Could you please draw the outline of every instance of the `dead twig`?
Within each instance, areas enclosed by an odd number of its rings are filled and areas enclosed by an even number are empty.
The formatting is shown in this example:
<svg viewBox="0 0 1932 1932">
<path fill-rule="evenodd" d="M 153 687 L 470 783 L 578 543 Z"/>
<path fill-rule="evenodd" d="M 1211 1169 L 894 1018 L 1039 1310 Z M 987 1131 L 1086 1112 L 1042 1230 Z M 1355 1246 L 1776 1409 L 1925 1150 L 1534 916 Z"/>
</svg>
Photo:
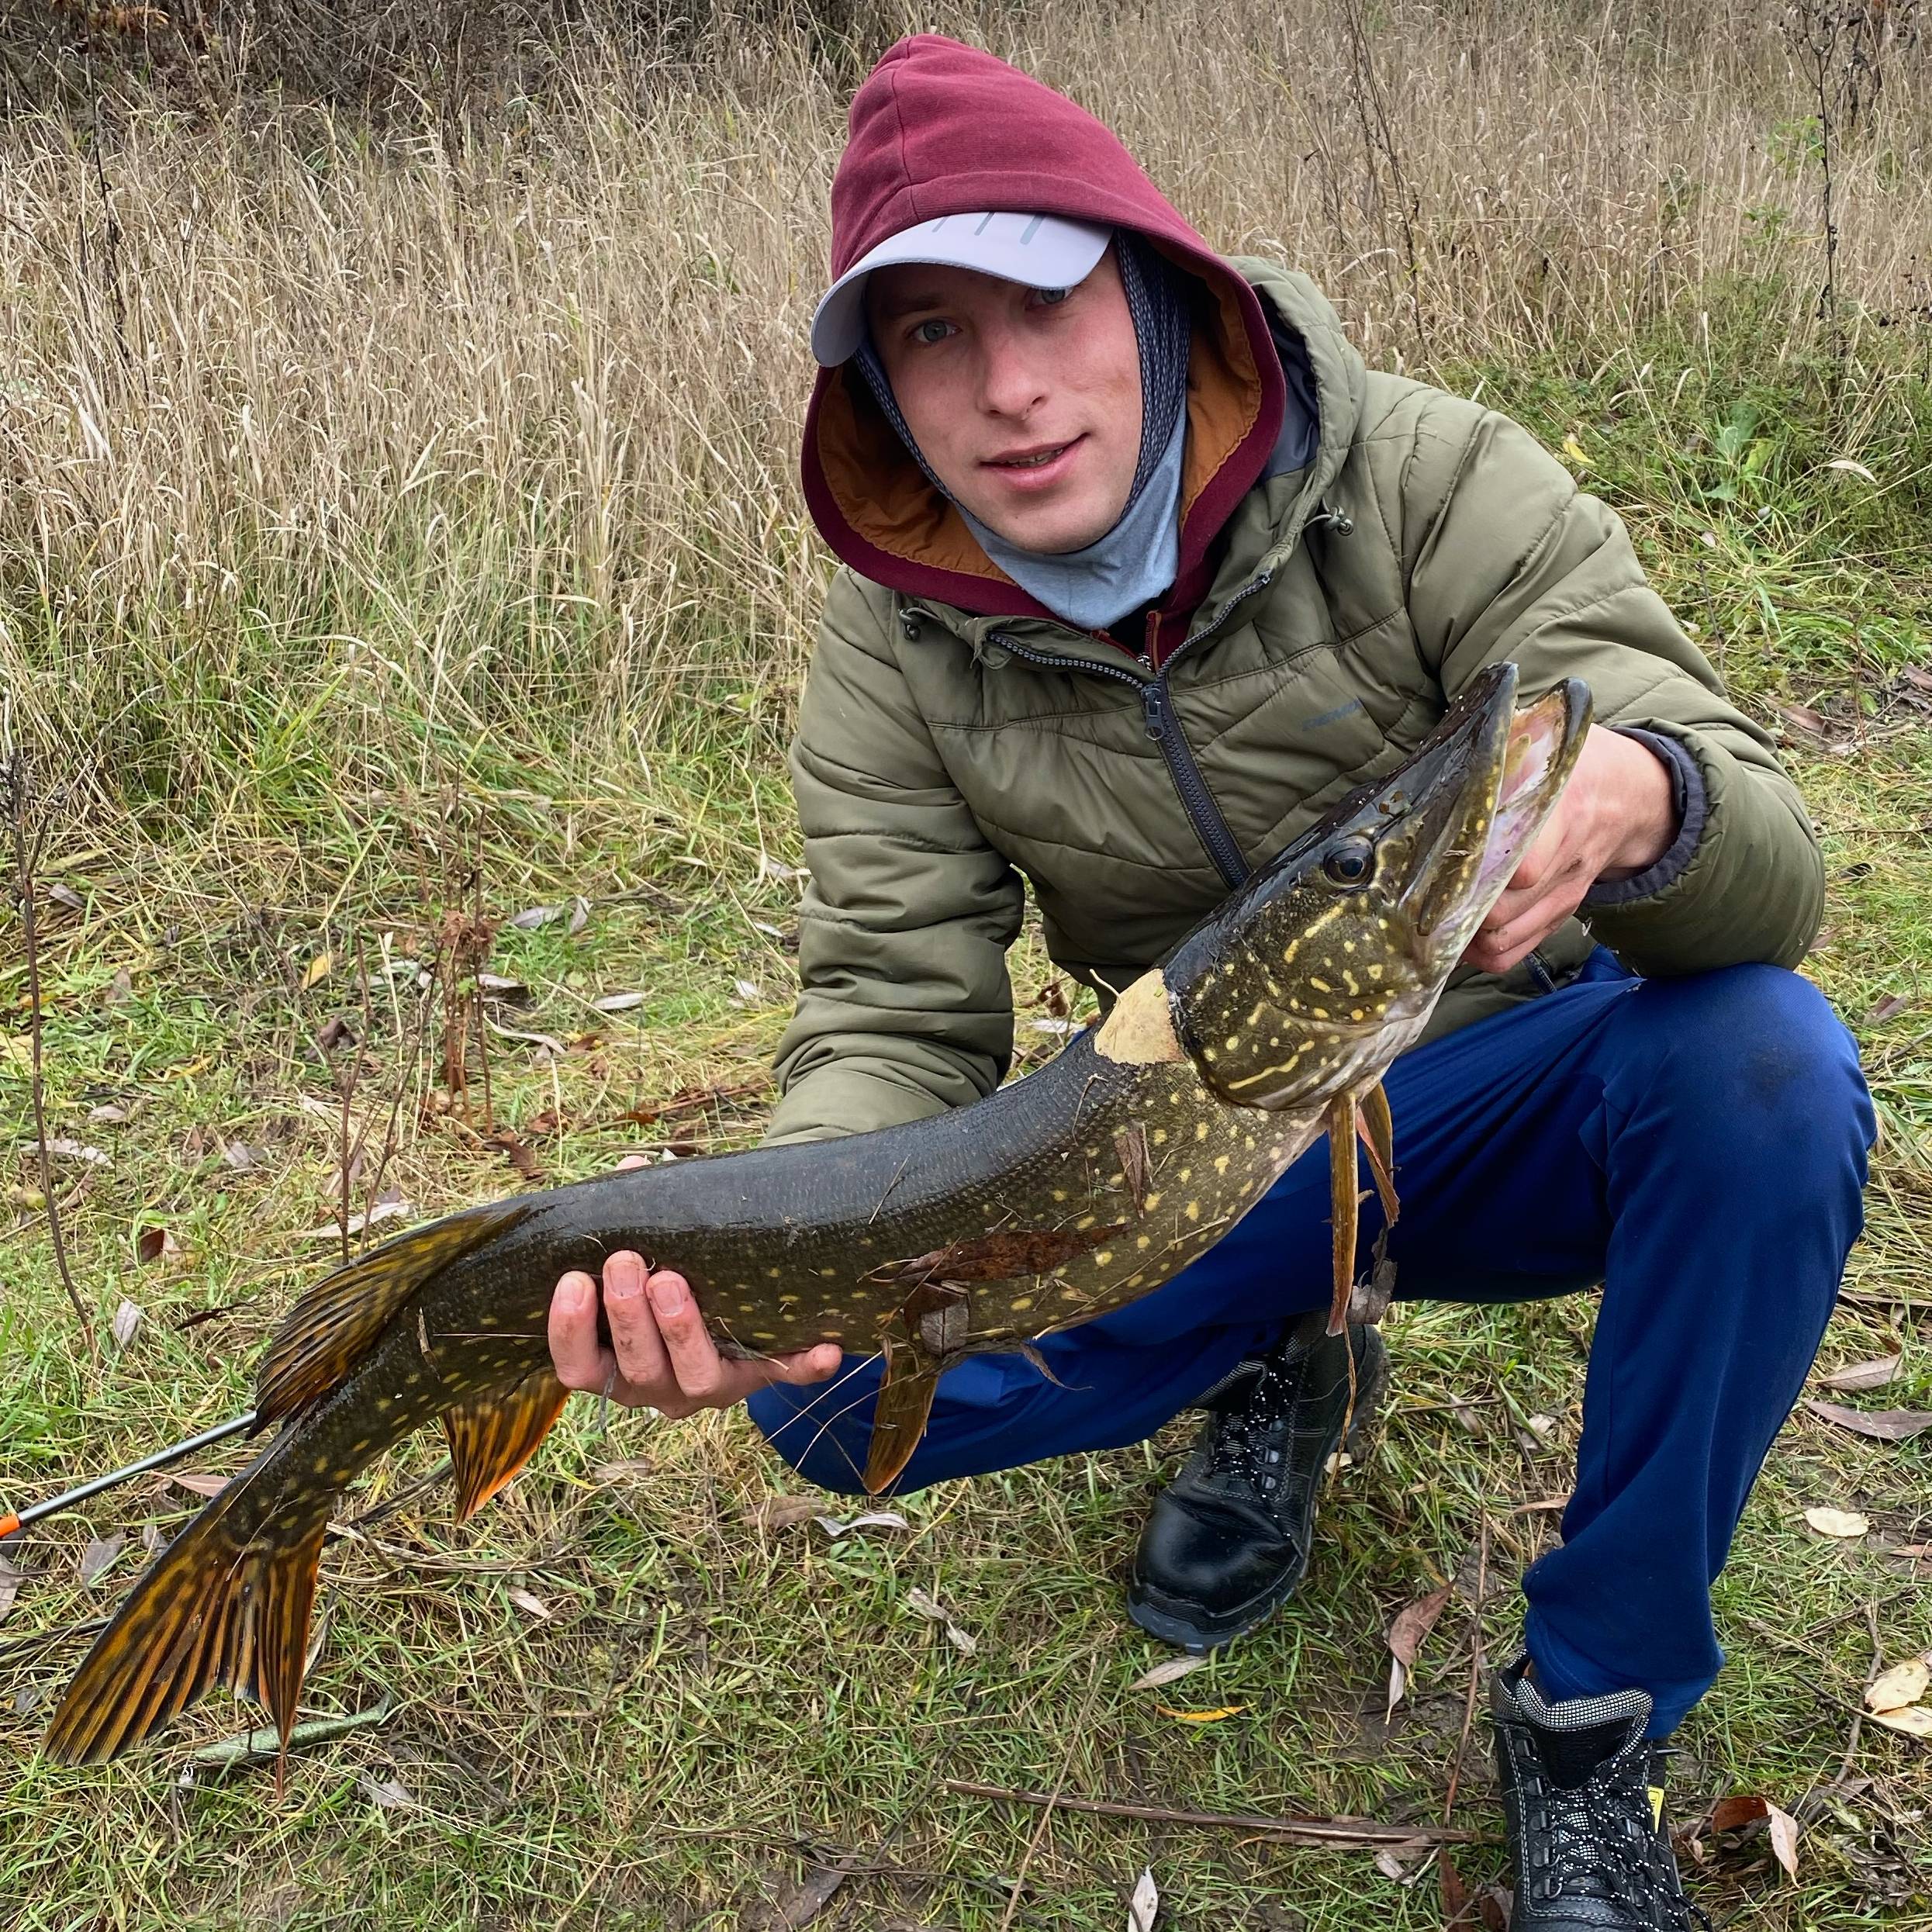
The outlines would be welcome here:
<svg viewBox="0 0 1932 1932">
<path fill-rule="evenodd" d="M 1486 1512 L 1480 1519 L 1478 1566 L 1472 1616 L 1471 1662 L 1463 1719 L 1449 1778 L 1443 1814 L 1444 1826 L 1449 1823 L 1456 1800 L 1464 1754 L 1471 1736 L 1484 1661 L 1484 1647 L 1481 1621 L 1483 1604 L 1485 1598 L 1489 1545 L 1489 1523 Z"/>
<path fill-rule="evenodd" d="M 21 924 L 28 992 L 29 1033 L 29 1099 L 36 1136 L 40 1187 L 57 1271 L 82 1330 L 91 1361 L 99 1363 L 99 1350 L 96 1332 L 72 1275 L 55 1191 L 45 1104 L 42 1000 L 35 890 L 39 861 L 44 849 L 47 829 L 43 823 L 30 835 L 31 787 L 25 748 L 12 741 L 9 718 L 0 738 L 7 746 L 5 781 L 13 862 L 14 887 Z"/>
<path fill-rule="evenodd" d="M 1377 1849 L 1477 1842 L 1477 1833 L 1429 1824 L 1391 1825 L 1364 1819 L 1266 1816 L 1206 1812 L 1033 1792 L 947 1778 L 942 1788 L 958 1795 L 1150 1822 L 1241 1831 L 1309 1845 L 1342 1848 Z"/>
</svg>

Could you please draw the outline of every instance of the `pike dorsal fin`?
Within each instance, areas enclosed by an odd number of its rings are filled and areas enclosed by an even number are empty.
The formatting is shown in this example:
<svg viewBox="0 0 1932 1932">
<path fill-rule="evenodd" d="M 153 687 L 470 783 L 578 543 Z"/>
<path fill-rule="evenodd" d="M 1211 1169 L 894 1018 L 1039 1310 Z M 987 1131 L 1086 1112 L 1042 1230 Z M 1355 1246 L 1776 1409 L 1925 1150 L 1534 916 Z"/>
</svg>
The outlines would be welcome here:
<svg viewBox="0 0 1932 1932">
<path fill-rule="evenodd" d="M 1368 1157 L 1386 1224 L 1392 1225 L 1398 1218 L 1399 1206 L 1393 1177 L 1392 1118 L 1385 1090 L 1379 1081 L 1358 1095 L 1357 1132 Z"/>
<path fill-rule="evenodd" d="M 259 1426 L 298 1414 L 330 1389 L 364 1354 L 410 1297 L 436 1274 L 486 1239 L 501 1235 L 531 1211 L 527 1200 L 513 1198 L 455 1213 L 393 1239 L 331 1274 L 295 1305 L 265 1353 L 257 1376 L 255 1407 Z"/>
<path fill-rule="evenodd" d="M 466 1519 L 513 1479 L 540 1445 L 567 1401 L 569 1391 L 547 1367 L 534 1372 L 506 1394 L 476 1398 L 446 1409 L 441 1419 L 455 1476 L 458 1521 Z"/>
</svg>

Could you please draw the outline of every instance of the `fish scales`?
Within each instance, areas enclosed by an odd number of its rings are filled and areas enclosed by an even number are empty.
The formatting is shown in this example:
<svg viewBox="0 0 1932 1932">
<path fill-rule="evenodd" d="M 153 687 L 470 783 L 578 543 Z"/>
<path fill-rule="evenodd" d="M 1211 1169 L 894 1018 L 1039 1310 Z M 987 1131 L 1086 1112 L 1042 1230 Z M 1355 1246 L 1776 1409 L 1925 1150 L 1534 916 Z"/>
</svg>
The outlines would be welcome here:
<svg viewBox="0 0 1932 1932">
<path fill-rule="evenodd" d="M 434 1420 L 447 1433 L 464 1515 L 510 1480 L 536 1447 L 566 1398 L 548 1366 L 547 1311 L 557 1277 L 630 1248 L 685 1275 L 721 1350 L 740 1356 L 786 1353 L 827 1339 L 885 1359 L 865 1484 L 887 1487 L 916 1447 L 940 1373 L 969 1354 L 1011 1350 L 1151 1293 L 1208 1249 L 1325 1131 L 1332 1149 L 1339 1322 L 1353 1264 L 1357 1104 L 1424 1027 L 1451 968 L 1560 793 L 1588 721 L 1588 693 L 1572 682 L 1514 713 L 1514 667 L 1498 665 L 1472 683 L 1426 745 L 1278 855 L 1050 1063 L 970 1106 L 866 1135 L 654 1166 L 467 1210 L 400 1236 L 338 1271 L 296 1305 L 261 1364 L 256 1411 L 278 1433 L 145 1573 L 68 1688 L 47 1739 L 50 1754 L 75 1762 L 108 1757 L 163 1726 L 216 1681 L 258 1696 L 285 1740 L 293 1724 L 321 1541 L 339 1495 L 384 1450 Z M 1373 1149 L 1381 1109 L 1364 1106 L 1361 1129 Z"/>
</svg>

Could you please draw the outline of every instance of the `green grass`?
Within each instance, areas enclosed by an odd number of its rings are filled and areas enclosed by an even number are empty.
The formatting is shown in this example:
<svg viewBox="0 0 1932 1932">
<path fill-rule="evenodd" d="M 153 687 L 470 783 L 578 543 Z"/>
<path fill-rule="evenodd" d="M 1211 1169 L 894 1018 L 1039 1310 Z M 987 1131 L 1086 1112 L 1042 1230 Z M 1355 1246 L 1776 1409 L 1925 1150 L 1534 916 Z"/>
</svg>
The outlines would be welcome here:
<svg viewBox="0 0 1932 1932">
<path fill-rule="evenodd" d="M 1189 1725 L 1126 1687 L 1158 1654 L 1123 1618 L 1120 1578 L 1143 1512 L 1187 1436 L 929 1491 L 906 1502 L 907 1533 L 761 1530 L 748 1512 L 767 1493 L 797 1488 L 738 1415 L 665 1426 L 574 1407 L 532 1470 L 471 1527 L 452 1529 L 440 1488 L 328 1547 L 325 1636 L 306 1703 L 326 1715 L 397 1696 L 389 1720 L 294 1757 L 280 1796 L 267 1773 L 183 1785 L 188 1754 L 247 1720 L 221 1696 L 126 1763 L 83 1775 L 34 1763 L 33 1743 L 79 1646 L 54 1633 L 110 1609 L 137 1570 L 143 1531 L 178 1529 L 195 1499 L 159 1482 L 130 1485 L 25 1541 L 19 1597 L 0 1630 L 0 1923 L 23 1927 L 731 1927 L 812 1858 L 857 1865 L 819 1923 L 990 1931 L 1014 1927 L 1118 1930 L 1135 1877 L 1152 1866 L 1169 1927 L 1391 1928 L 1440 1923 L 1433 1875 L 1224 1834 L 987 1805 L 940 1789 L 946 1777 L 1217 1810 L 1440 1816 L 1478 1635 L 1492 1658 L 1512 1640 L 1515 1574 L 1554 1532 L 1537 1503 L 1567 1488 L 1592 1309 L 1585 1300 L 1490 1312 L 1405 1307 L 1393 1315 L 1394 1409 L 1370 1457 L 1330 1491 L 1312 1578 L 1288 1614 L 1160 1699 L 1234 1715 Z M 630 1147 L 750 1139 L 789 992 L 794 886 L 759 862 L 797 856 L 780 765 L 786 693 L 721 676 L 635 757 L 554 742 L 417 738 L 410 719 L 386 719 L 351 772 L 317 745 L 316 710 L 342 694 L 296 680 L 231 721 L 222 786 L 186 800 L 130 772 L 119 811 L 63 818 L 45 874 L 83 896 L 82 913 L 43 900 L 47 1097 L 54 1132 L 99 1147 L 109 1164 L 63 1166 L 60 1202 L 82 1291 L 104 1332 L 124 1296 L 143 1312 L 131 1344 L 88 1363 L 54 1272 L 28 1146 L 23 966 L 13 940 L 1 956 L 0 1496 L 29 1498 L 237 1410 L 265 1331 L 328 1258 L 337 1091 L 397 1143 L 383 1178 L 425 1215 L 520 1184 L 503 1153 L 431 1099 L 440 1032 L 418 1024 L 406 973 L 360 989 L 357 965 L 427 956 L 445 911 L 590 900 L 584 928 L 499 929 L 489 966 L 531 989 L 491 1018 L 566 1049 L 489 1035 L 493 1111 L 555 1178 L 600 1171 Z M 1827 841 L 1830 928 L 1809 967 L 1860 1032 L 1887 1131 L 1866 1241 L 1824 1349 L 1827 1365 L 1904 1347 L 1887 1405 L 1932 1406 L 1922 1283 L 1932 1181 L 1932 741 L 1898 674 L 1932 661 L 1932 579 L 1923 560 L 1932 403 L 1903 370 L 1865 379 L 1854 408 L 1814 368 L 1665 335 L 1609 365 L 1455 372 L 1582 458 L 1751 707 L 1811 706 L 1832 741 L 1790 748 Z M 1847 1761 L 1851 1716 L 1872 1663 L 1932 1647 L 1924 1565 L 1891 1550 L 1932 1539 L 1926 1444 L 1871 1446 L 1801 1416 L 1777 1445 L 1718 1595 L 1730 1666 L 1682 1733 L 1678 1813 L 1734 1791 L 1761 1792 L 1804 1822 L 1799 1883 L 1778 1876 L 1761 1838 L 1713 1856 L 1699 1895 L 1726 1923 L 1773 1927 L 1932 1924 L 1927 1747 L 1868 1727 Z M 1424 1650 L 1408 1703 L 1384 1726 L 1383 1629 L 1402 1604 L 1449 1578 L 1462 1585 Z M 1459 1855 L 1472 1877 L 1498 1869 L 1496 1812 L 1478 1721 L 1455 1816 L 1488 1840 Z M 1863 1509 L 1873 1533 L 1847 1546 L 1811 1535 L 1800 1512 L 1816 1502 Z M 437 1456 L 423 1440 L 379 1472 L 354 1510 L 399 1495 Z M 907 1605 L 915 1587 L 934 1594 L 979 1640 L 968 1657 Z M 626 1113 L 697 1084 L 725 1097 L 650 1125 Z M 1050 971 L 1030 937 L 1016 962 L 1023 1014 Z M 129 1538 L 98 1582 L 78 1580 L 90 1536 Z M 1550 1441 L 1526 1451 L 1511 1418 L 1556 1417 Z M 180 1252 L 142 1266 L 136 1237 L 159 1226 Z M 316 1037 L 339 1015 L 358 1041 L 323 1053 Z M 589 1001 L 633 988 L 646 1003 L 611 1016 Z M 1490 1589 L 1476 1602 L 1472 1550 L 1488 1537 Z M 157 713 L 152 772 L 177 770 Z"/>
</svg>

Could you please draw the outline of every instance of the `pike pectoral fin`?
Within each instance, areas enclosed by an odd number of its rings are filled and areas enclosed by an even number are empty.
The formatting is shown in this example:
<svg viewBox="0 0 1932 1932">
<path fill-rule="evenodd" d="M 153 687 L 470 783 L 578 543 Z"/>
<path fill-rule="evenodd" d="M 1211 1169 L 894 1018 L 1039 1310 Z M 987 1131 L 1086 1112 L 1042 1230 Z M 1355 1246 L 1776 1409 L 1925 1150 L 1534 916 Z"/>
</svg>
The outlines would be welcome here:
<svg viewBox="0 0 1932 1932">
<path fill-rule="evenodd" d="M 455 1479 L 458 1521 L 466 1519 L 513 1478 L 541 1443 L 565 1403 L 569 1392 L 547 1367 L 531 1374 L 506 1394 L 475 1399 L 445 1411 L 442 1420 Z"/>
<path fill-rule="evenodd" d="M 1379 1082 L 1358 1095 L 1357 1132 L 1367 1156 L 1386 1224 L 1393 1224 L 1398 1217 L 1399 1205 L 1393 1178 L 1392 1121 L 1385 1090 Z"/>
<path fill-rule="evenodd" d="M 1355 1145 L 1357 1134 L 1357 1101 L 1353 1094 L 1343 1093 L 1329 1101 L 1326 1116 L 1330 1162 L 1332 1242 L 1333 1287 L 1326 1332 L 1333 1336 L 1344 1329 L 1352 1289 L 1359 1213 Z"/>
<path fill-rule="evenodd" d="M 935 1400 L 940 1364 L 919 1345 L 888 1339 L 883 1350 L 884 1372 L 876 1400 L 869 1446 L 862 1479 L 867 1493 L 876 1495 L 888 1488 L 905 1469 L 925 1432 Z"/>
</svg>

